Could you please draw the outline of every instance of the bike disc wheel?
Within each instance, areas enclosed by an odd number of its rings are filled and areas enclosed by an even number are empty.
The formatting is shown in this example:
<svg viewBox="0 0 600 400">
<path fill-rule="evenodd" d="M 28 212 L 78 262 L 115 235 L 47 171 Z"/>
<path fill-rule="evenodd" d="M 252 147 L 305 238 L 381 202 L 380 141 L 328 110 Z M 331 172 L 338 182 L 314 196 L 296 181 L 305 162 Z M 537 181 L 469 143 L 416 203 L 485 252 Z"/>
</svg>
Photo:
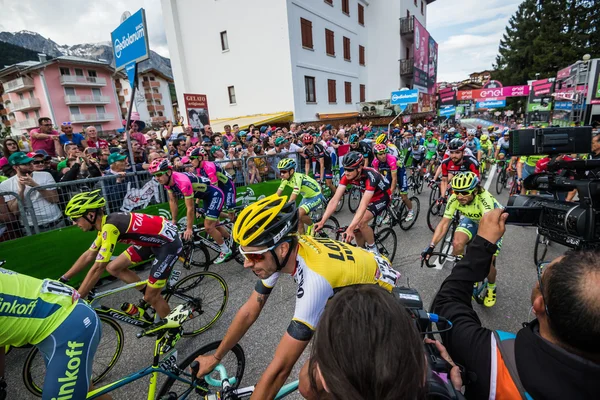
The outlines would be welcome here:
<svg viewBox="0 0 600 400">
<path fill-rule="evenodd" d="M 410 229 L 416 222 L 418 218 L 420 211 L 420 200 L 414 196 L 409 199 L 412 204 L 412 209 L 414 216 L 412 220 L 408 222 L 404 220 L 408 214 L 409 210 L 403 203 L 401 199 L 394 200 L 397 202 L 402 203 L 402 211 L 399 215 L 400 220 L 399 221 L 400 228 L 405 231 Z M 400 204 L 393 204 L 396 209 L 400 209 Z"/>
<path fill-rule="evenodd" d="M 183 267 L 188 270 L 192 267 L 196 267 L 206 271 L 208 270 L 211 263 L 209 253 L 207 248 L 202 244 L 197 245 L 190 241 L 184 243 L 182 250 L 179 255 L 179 261 L 183 262 Z"/>
<path fill-rule="evenodd" d="M 228 286 L 224 279 L 219 275 L 213 272 L 203 271 L 189 275 L 182 279 L 171 289 L 167 289 L 164 296 L 171 309 L 180 304 L 188 305 L 191 309 L 192 313 L 190 317 L 182 324 L 183 330 L 183 336 L 194 336 L 205 331 L 213 325 L 222 315 L 228 300 Z"/>
<path fill-rule="evenodd" d="M 350 190 L 349 194 L 348 203 L 349 210 L 353 213 L 355 213 L 359 206 L 360 202 L 362 198 L 362 193 L 361 193 L 359 188 L 358 187 L 354 187 Z"/>
<path fill-rule="evenodd" d="M 397 237 L 395 231 L 391 228 L 384 228 L 377 233 L 375 239 L 375 243 L 378 249 L 380 254 L 386 257 L 391 263 L 394 259 L 397 247 Z"/>
<path fill-rule="evenodd" d="M 214 352 L 222 341 L 216 341 L 203 346 L 192 353 L 186 358 L 182 362 L 178 363 L 176 368 L 173 372 L 181 379 L 185 379 L 185 383 L 174 378 L 170 377 L 164 382 L 159 391 L 157 397 L 159 399 L 171 393 L 175 393 L 177 398 L 190 389 L 192 379 L 190 371 L 190 366 L 195 359 L 199 356 Z M 224 355 L 220 362 L 225 368 L 230 378 L 235 378 L 235 382 L 230 385 L 234 388 L 238 388 L 242 380 L 245 368 L 245 353 L 240 345 L 236 344 L 231 350 Z M 210 393 L 220 392 L 223 388 L 209 386 L 203 379 L 198 382 L 199 384 L 187 397 L 187 399 L 205 399 L 205 396 Z M 218 373 L 212 372 L 211 378 L 219 379 Z"/>
<path fill-rule="evenodd" d="M 547 254 L 548 249 L 549 241 L 546 236 L 542 235 L 538 233 L 536 236 L 536 242 L 534 248 L 534 260 L 536 268 L 540 262 L 544 261 Z"/>
<path fill-rule="evenodd" d="M 94 359 L 92 366 L 92 382 L 95 384 L 104 378 L 114 367 L 121 356 L 124 344 L 124 334 L 120 325 L 110 317 L 98 315 L 100 321 L 102 325 L 102 334 Z M 29 392 L 36 396 L 41 397 L 46 373 L 45 356 L 39 351 L 37 347 L 33 347 L 27 356 L 24 365 L 22 374 L 24 383 Z"/>
</svg>

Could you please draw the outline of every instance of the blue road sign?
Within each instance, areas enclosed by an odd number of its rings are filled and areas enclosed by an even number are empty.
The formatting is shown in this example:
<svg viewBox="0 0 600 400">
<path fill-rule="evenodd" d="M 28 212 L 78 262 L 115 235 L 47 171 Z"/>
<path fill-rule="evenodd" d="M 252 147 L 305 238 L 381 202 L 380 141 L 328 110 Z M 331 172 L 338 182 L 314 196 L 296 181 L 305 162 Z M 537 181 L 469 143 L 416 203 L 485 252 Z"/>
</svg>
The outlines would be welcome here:
<svg viewBox="0 0 600 400">
<path fill-rule="evenodd" d="M 439 112 L 439 116 L 450 116 L 456 114 L 456 107 L 454 106 L 447 106 L 445 107 L 440 109 Z"/>
<path fill-rule="evenodd" d="M 404 105 L 418 103 L 418 94 L 419 92 L 416 88 L 411 90 L 407 90 L 395 91 L 391 93 L 390 104 L 393 105 Z"/>
<path fill-rule="evenodd" d="M 111 34 L 111 38 L 115 59 L 115 66 L 117 70 L 123 69 L 127 63 L 134 62 L 139 62 L 149 58 L 149 45 L 146 25 L 145 12 L 142 8 L 119 25 Z"/>
<path fill-rule="evenodd" d="M 493 108 L 502 108 L 506 106 L 506 100 L 492 100 L 488 101 L 476 102 L 476 108 L 488 109 Z"/>
</svg>

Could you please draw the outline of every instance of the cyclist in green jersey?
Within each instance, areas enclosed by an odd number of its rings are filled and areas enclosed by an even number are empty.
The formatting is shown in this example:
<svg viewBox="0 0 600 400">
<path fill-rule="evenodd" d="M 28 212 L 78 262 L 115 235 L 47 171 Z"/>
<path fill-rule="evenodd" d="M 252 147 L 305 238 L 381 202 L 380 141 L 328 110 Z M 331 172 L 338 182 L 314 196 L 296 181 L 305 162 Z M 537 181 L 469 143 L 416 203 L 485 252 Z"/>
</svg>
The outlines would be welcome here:
<svg viewBox="0 0 600 400">
<path fill-rule="evenodd" d="M 3 370 L 5 346 L 35 345 L 45 357 L 46 367 L 42 396 L 42 400 L 61 399 L 84 399 L 91 386 L 92 363 L 101 335 L 101 325 L 97 315 L 81 298 L 75 289 L 60 282 L 48 279 L 41 280 L 9 270 L 0 268 L 0 372 Z M 2 398 L 5 385 L 0 373 L 0 398 Z M 111 399 L 108 395 L 102 399 Z"/>
<path fill-rule="evenodd" d="M 453 193 L 450 197 L 442 220 L 437 226 L 432 238 L 431 244 L 421 253 L 422 259 L 429 258 L 438 242 L 444 238 L 456 211 L 460 212 L 462 216 L 453 238 L 453 256 L 463 256 L 466 245 L 477 235 L 478 224 L 484 214 L 501 206 L 495 198 L 486 190 L 480 186 L 480 180 L 474 172 L 465 172 L 453 176 L 451 183 Z M 496 302 L 496 279 L 497 271 L 495 265 L 495 260 L 500 250 L 502 243 L 502 237 L 497 243 L 498 249 L 493 258 L 488 277 L 488 291 L 484 301 L 485 307 L 493 307 Z"/>
<path fill-rule="evenodd" d="M 538 161 L 549 156 L 545 155 L 539 155 L 537 156 L 524 156 L 520 157 L 517 163 L 516 168 L 518 179 L 520 183 L 529 176 L 535 172 L 535 168 Z M 526 194 L 526 189 L 521 183 L 521 194 Z M 531 195 L 537 194 L 537 191 L 530 191 Z"/>
<path fill-rule="evenodd" d="M 425 161 L 425 166 L 428 166 L 427 165 L 435 155 L 439 141 L 435 138 L 433 136 L 433 132 L 429 131 L 425 134 L 426 138 L 427 139 L 423 142 L 423 146 L 424 146 L 426 150 Z"/>
<path fill-rule="evenodd" d="M 319 184 L 313 179 L 307 175 L 296 172 L 297 162 L 291 158 L 285 158 L 278 163 L 278 167 L 282 180 L 281 184 L 277 191 L 277 195 L 281 196 L 286 186 L 290 186 L 293 190 L 289 200 L 290 203 L 295 203 L 298 194 L 302 194 L 302 199 L 298 208 L 300 222 L 298 228 L 299 234 L 304 234 L 305 230 L 304 225 L 308 226 L 308 233 L 312 232 L 312 228 L 313 222 L 310 216 L 310 212 L 317 208 L 320 205 L 325 203 L 325 199 L 321 192 Z"/>
</svg>

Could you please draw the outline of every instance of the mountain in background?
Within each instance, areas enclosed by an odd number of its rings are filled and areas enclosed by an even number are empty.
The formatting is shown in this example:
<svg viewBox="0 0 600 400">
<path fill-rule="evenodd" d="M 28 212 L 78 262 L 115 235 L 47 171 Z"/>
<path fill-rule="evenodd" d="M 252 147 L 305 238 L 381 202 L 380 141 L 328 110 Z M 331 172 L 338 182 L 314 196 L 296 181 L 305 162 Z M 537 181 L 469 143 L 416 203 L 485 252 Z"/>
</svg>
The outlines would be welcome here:
<svg viewBox="0 0 600 400">
<path fill-rule="evenodd" d="M 65 45 L 60 45 L 48 38 L 48 39 L 35 32 L 28 31 L 24 30 L 19 32 L 0 32 L 0 41 L 32 51 L 36 55 L 32 59 L 30 54 L 23 54 L 24 58 L 15 62 L 30 60 L 38 60 L 37 53 L 43 53 L 51 57 L 56 57 L 66 55 L 75 56 L 97 60 L 102 59 L 113 65 L 113 52 L 111 42 L 106 42 L 79 44 L 71 46 Z M 151 50 L 149 59 L 140 63 L 137 68 L 141 72 L 152 68 L 156 69 L 166 75 L 172 77 L 171 63 L 169 59 L 161 56 L 155 52 Z M 10 58 L 5 58 L 4 53 L 0 51 L 0 69 L 7 65 L 16 63 Z M 18 50 L 12 49 L 10 54 Z"/>
<path fill-rule="evenodd" d="M 5 65 L 10 65 L 21 62 L 26 61 L 38 61 L 38 52 L 30 50 L 26 48 L 5 42 L 0 41 L 0 69 Z"/>
</svg>

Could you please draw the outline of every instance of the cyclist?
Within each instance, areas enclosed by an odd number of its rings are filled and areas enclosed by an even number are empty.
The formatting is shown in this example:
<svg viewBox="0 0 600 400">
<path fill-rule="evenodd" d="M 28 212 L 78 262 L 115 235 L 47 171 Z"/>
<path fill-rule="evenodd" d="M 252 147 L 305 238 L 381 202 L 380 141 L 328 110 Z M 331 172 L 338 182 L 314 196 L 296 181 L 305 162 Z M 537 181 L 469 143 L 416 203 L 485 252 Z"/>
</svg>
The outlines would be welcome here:
<svg viewBox="0 0 600 400">
<path fill-rule="evenodd" d="M 344 172 L 334 196 L 329 202 L 321 221 L 315 224 L 315 231 L 319 231 L 334 212 L 339 201 L 345 193 L 346 186 L 350 184 L 358 186 L 363 194 L 360 204 L 350 224 L 345 232 L 345 241 L 350 243 L 355 236 L 354 230 L 358 228 L 356 239 L 358 246 L 364 246 L 368 250 L 377 254 L 378 250 L 376 246 L 373 229 L 369 226 L 369 222 L 388 207 L 391 195 L 389 184 L 380 173 L 371 168 L 364 167 L 364 158 L 362 154 L 354 151 L 347 154 L 343 159 Z"/>
<path fill-rule="evenodd" d="M 311 212 L 326 201 L 317 182 L 307 175 L 296 172 L 297 164 L 295 160 L 291 158 L 285 158 L 280 161 L 277 166 L 281 176 L 282 181 L 277 191 L 276 195 L 280 196 L 287 185 L 294 189 L 288 201 L 295 204 L 298 194 L 302 194 L 302 199 L 298 208 L 300 224 L 298 226 L 298 232 L 303 235 L 305 231 L 305 225 L 308 226 L 308 234 L 312 233 L 312 228 L 313 222 L 310 216 Z"/>
<path fill-rule="evenodd" d="M 452 139 L 448 146 L 449 157 L 442 161 L 441 166 L 442 181 L 440 187 L 440 193 L 444 196 L 446 192 L 448 182 L 451 181 L 455 173 L 471 171 L 479 177 L 479 166 L 477 160 L 472 156 L 465 154 L 466 146 L 461 139 Z"/>
<path fill-rule="evenodd" d="M 474 129 L 468 129 L 467 132 L 467 138 L 464 142 L 466 146 L 477 159 L 479 162 L 480 158 L 480 140 L 475 137 L 476 133 Z"/>
<path fill-rule="evenodd" d="M 177 225 L 178 205 L 176 194 L 183 197 L 187 211 L 186 216 L 186 230 L 183 235 L 184 240 L 190 240 L 193 235 L 193 226 L 195 219 L 195 199 L 202 200 L 205 214 L 204 225 L 206 231 L 220 247 L 221 252 L 214 263 L 219 264 L 224 262 L 231 257 L 232 253 L 229 242 L 231 236 L 224 227 L 217 225 L 224 203 L 224 194 L 218 187 L 212 186 L 208 178 L 188 173 L 181 173 L 172 170 L 172 166 L 168 159 L 155 159 L 147 169 L 160 184 L 164 185 L 168 192 L 173 224 Z"/>
<path fill-rule="evenodd" d="M 46 371 L 42 393 L 42 400 L 61 399 L 85 399 L 86 394 L 91 387 L 92 364 L 101 336 L 101 325 L 97 314 L 81 299 L 79 294 L 75 289 L 60 282 L 48 279 L 41 280 L 9 270 L 0 268 L 0 333 L 0 372 L 4 367 L 4 358 L 5 346 L 23 346 L 28 344 L 35 345 L 45 357 Z M 0 374 L 0 398 L 6 397 L 4 380 Z M 102 399 L 111 399 L 108 395 Z"/>
<path fill-rule="evenodd" d="M 479 125 L 476 127 L 475 134 L 478 139 L 483 134 L 483 130 L 481 125 Z"/>
<path fill-rule="evenodd" d="M 409 158 L 412 158 L 412 162 L 408 163 L 410 168 L 419 169 L 419 174 L 423 175 L 423 172 L 420 167 L 421 167 L 425 158 L 426 149 L 423 145 L 422 146 L 416 138 L 411 142 L 411 146 L 408 151 L 406 157 L 406 161 L 407 163 Z"/>
<path fill-rule="evenodd" d="M 82 297 L 87 296 L 105 270 L 126 283 L 132 283 L 141 281 L 138 275 L 128 269 L 131 265 L 148 259 L 154 255 L 147 286 L 141 290 L 144 295 L 137 308 L 142 318 L 152 321 L 151 316 L 146 313 L 149 303 L 162 319 L 166 317 L 171 309 L 161 295 L 161 291 L 167 280 L 182 248 L 182 244 L 177 231 L 177 227 L 161 217 L 137 213 L 121 212 L 104 215 L 104 209 L 106 202 L 98 190 L 80 193 L 74 196 L 66 206 L 65 213 L 82 231 L 98 231 L 97 237 L 88 250 L 83 253 L 69 270 L 61 277 L 61 281 L 66 282 L 92 262 L 94 262 L 78 290 Z M 118 241 L 132 245 L 112 261 L 111 257 Z M 135 313 L 136 307 L 131 304 L 127 313 Z"/>
<path fill-rule="evenodd" d="M 437 148 L 439 143 L 439 141 L 433 137 L 433 133 L 429 130 L 426 134 L 426 139 L 423 145 L 425 145 L 424 146 L 426 150 L 424 166 L 427 167 L 434 157 L 435 157 Z"/>
<path fill-rule="evenodd" d="M 453 256 L 463 256 L 466 245 L 477 235 L 478 224 L 484 214 L 496 208 L 501 207 L 498 201 L 487 191 L 481 185 L 478 177 L 473 171 L 457 174 L 451 181 L 453 193 L 450 197 L 442 220 L 438 225 L 433 235 L 431 243 L 422 253 L 422 259 L 428 258 L 433 252 L 435 247 L 445 235 L 456 211 L 460 212 L 462 217 L 453 238 Z M 496 273 L 495 260 L 500 250 L 502 243 L 502 237 L 497 243 L 498 249 L 493 257 L 488 277 L 488 291 L 484 300 L 484 305 L 489 308 L 496 304 Z"/>
<path fill-rule="evenodd" d="M 391 185 L 390 191 L 393 195 L 398 184 L 400 181 L 400 196 L 407 207 L 409 211 L 405 219 L 408 223 L 414 219 L 414 212 L 412 208 L 412 203 L 407 195 L 408 191 L 408 186 L 406 174 L 404 166 L 399 167 L 399 162 L 393 155 L 389 154 L 389 147 L 387 147 L 383 144 L 376 144 L 374 147 L 375 158 L 372 163 L 372 168 L 378 171 Z M 389 176 L 391 176 L 391 183 L 389 177 Z"/>
<path fill-rule="evenodd" d="M 526 194 L 526 190 L 527 191 L 522 183 L 526 178 L 535 172 L 537 162 L 547 157 L 547 155 L 540 155 L 536 156 L 523 156 L 519 158 L 516 166 L 516 170 L 519 182 L 521 186 L 521 194 Z M 537 191 L 530 191 L 531 195 L 537 194 Z"/>
<path fill-rule="evenodd" d="M 285 382 L 293 367 L 308 344 L 328 301 L 339 288 L 357 284 L 376 284 L 391 292 L 401 274 L 392 269 L 388 261 L 362 249 L 329 239 L 297 235 L 298 215 L 295 204 L 288 202 L 286 196 L 271 195 L 250 205 L 239 214 L 233 232 L 235 241 L 240 244 L 240 252 L 246 259 L 244 266 L 251 269 L 259 279 L 249 299 L 239 310 L 221 343 L 214 354 L 199 356 L 196 360 L 200 363 L 199 377 L 208 374 L 243 336 L 258 318 L 274 286 L 282 274 L 291 274 L 297 283 L 296 305 L 294 315 L 275 352 L 274 358 L 256 385 L 253 398 L 262 399 L 272 399 Z M 299 392 L 306 397 L 310 393 L 307 361 L 299 374 Z"/>
<path fill-rule="evenodd" d="M 370 145 L 364 141 L 359 141 L 359 134 L 352 134 L 349 138 L 350 151 L 358 152 L 363 155 L 364 159 L 364 167 L 368 167 L 368 166 L 372 161 L 374 159 L 372 151 Z"/>
<path fill-rule="evenodd" d="M 501 138 L 497 141 L 496 150 L 494 156 L 495 160 L 503 160 L 506 158 L 510 158 L 509 149 L 510 144 L 509 141 L 509 130 L 504 130 Z"/>
<path fill-rule="evenodd" d="M 316 171 L 314 175 L 317 180 L 324 181 L 331 191 L 332 193 L 335 192 L 335 187 L 333 183 L 332 160 L 330 155 L 326 149 L 319 143 L 314 143 L 314 139 L 312 135 L 308 133 L 305 133 L 302 139 L 305 146 L 300 153 L 305 160 L 305 174 L 308 175 L 311 169 L 311 161 L 316 163 Z"/>
<path fill-rule="evenodd" d="M 192 165 L 197 174 L 208 178 L 213 186 L 218 186 L 225 196 L 225 202 L 224 207 L 227 213 L 227 217 L 232 221 L 235 221 L 236 192 L 235 185 L 232 177 L 220 166 L 213 162 L 207 161 L 207 154 L 205 149 L 200 146 L 192 146 L 187 150 L 186 155 L 191 161 Z"/>
<path fill-rule="evenodd" d="M 385 133 L 381 133 L 376 139 L 376 144 L 383 144 L 387 146 L 389 154 L 393 156 L 394 156 L 397 160 L 399 156 L 399 151 L 397 147 L 389 140 L 387 135 Z"/>
</svg>

